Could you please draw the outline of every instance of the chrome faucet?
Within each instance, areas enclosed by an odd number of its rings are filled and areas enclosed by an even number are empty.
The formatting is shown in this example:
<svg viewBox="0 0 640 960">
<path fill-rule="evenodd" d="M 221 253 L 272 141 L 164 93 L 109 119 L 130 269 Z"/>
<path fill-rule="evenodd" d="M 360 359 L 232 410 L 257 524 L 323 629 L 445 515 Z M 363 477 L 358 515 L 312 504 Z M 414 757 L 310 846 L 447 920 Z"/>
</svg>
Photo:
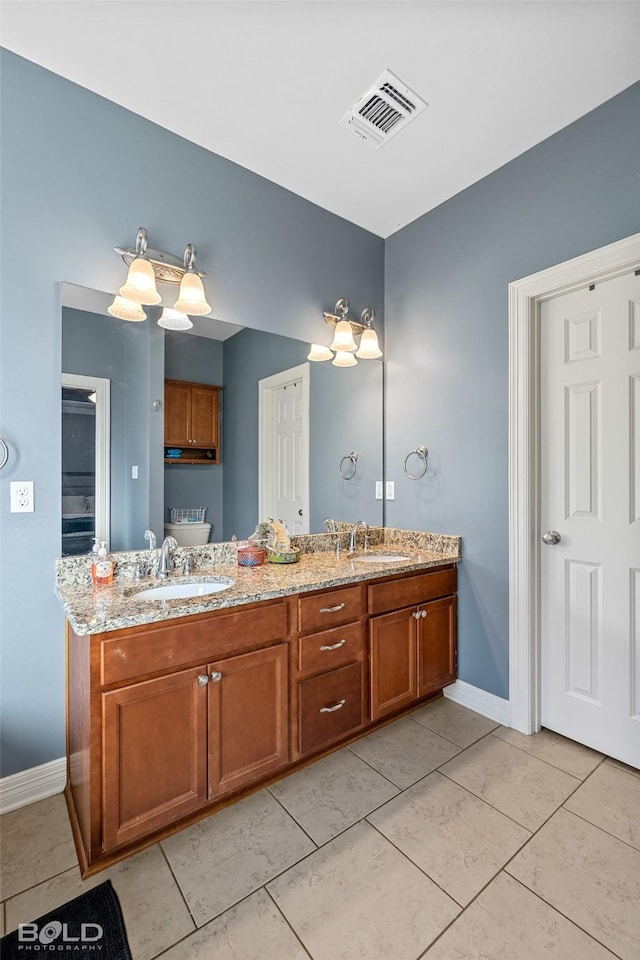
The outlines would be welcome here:
<svg viewBox="0 0 640 960">
<path fill-rule="evenodd" d="M 325 526 L 328 533 L 337 533 L 337 523 L 333 518 L 325 517 L 322 522 Z"/>
<path fill-rule="evenodd" d="M 369 547 L 369 526 L 363 519 L 355 522 L 350 533 L 349 546 L 349 554 L 355 554 L 357 549 L 357 531 L 360 526 L 364 533 L 364 550 L 367 551 Z"/>
<path fill-rule="evenodd" d="M 156 549 L 157 542 L 156 540 L 156 536 L 153 530 L 147 529 L 144 533 L 144 539 L 149 541 L 149 549 L 152 550 Z"/>
<path fill-rule="evenodd" d="M 173 566 L 172 552 L 177 546 L 177 540 L 173 537 L 169 536 L 164 539 L 160 552 L 160 560 L 157 575 L 158 578 L 163 579 L 168 578 L 171 574 Z"/>
</svg>

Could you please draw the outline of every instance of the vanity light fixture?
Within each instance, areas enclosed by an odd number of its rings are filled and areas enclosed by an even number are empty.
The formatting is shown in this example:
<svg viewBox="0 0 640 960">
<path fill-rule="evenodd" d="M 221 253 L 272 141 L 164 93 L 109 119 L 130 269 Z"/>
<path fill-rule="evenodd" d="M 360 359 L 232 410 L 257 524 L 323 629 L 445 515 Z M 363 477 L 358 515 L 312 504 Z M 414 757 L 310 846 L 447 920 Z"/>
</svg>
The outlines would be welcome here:
<svg viewBox="0 0 640 960">
<path fill-rule="evenodd" d="M 109 314 L 119 319 L 135 322 L 144 321 L 147 317 L 141 305 L 116 294 L 114 301 L 107 309 Z"/>
<path fill-rule="evenodd" d="M 332 360 L 332 364 L 339 367 L 348 367 L 356 365 L 357 361 L 353 353 L 345 350 L 337 350 L 334 359 Z"/>
<path fill-rule="evenodd" d="M 184 265 L 185 271 L 180 284 L 179 297 L 174 306 L 177 311 L 193 315 L 204 315 L 210 313 L 211 307 L 206 300 L 203 285 L 199 275 L 195 270 L 196 248 L 194 244 L 187 244 L 184 256 Z"/>
<path fill-rule="evenodd" d="M 356 357 L 362 359 L 377 359 L 383 356 L 378 343 L 377 335 L 372 326 L 375 315 L 373 308 L 366 307 L 362 312 L 360 323 L 349 315 L 349 300 L 343 296 L 336 303 L 333 313 L 323 312 L 325 321 L 334 328 L 334 337 L 329 347 L 312 343 L 307 359 L 313 361 L 331 360 L 335 366 L 352 366 L 357 364 Z M 361 337 L 360 344 L 356 343 L 355 337 Z"/>
<path fill-rule="evenodd" d="M 362 333 L 360 345 L 356 353 L 356 357 L 363 359 L 377 359 L 382 357 L 382 352 L 379 347 L 377 335 L 372 325 L 375 314 L 374 308 L 366 307 L 361 314 L 361 320 L 365 328 Z"/>
<path fill-rule="evenodd" d="M 129 268 L 127 279 L 108 310 L 111 315 L 125 320 L 142 321 L 147 317 L 141 305 L 158 305 L 163 300 L 156 287 L 156 280 L 166 283 L 181 285 L 178 299 L 171 314 L 163 312 L 158 325 L 172 329 L 188 329 L 192 324 L 185 315 L 204 315 L 210 313 L 211 307 L 206 299 L 201 278 L 206 276 L 206 272 L 195 270 L 196 252 L 195 244 L 187 244 L 182 260 L 168 252 L 148 247 L 148 233 L 145 227 L 140 227 L 137 234 L 135 249 L 116 247 L 115 251 L 120 254 Z M 184 319 L 175 316 L 176 310 Z"/>
<path fill-rule="evenodd" d="M 193 323 L 185 313 L 172 308 L 163 308 L 162 314 L 158 321 L 158 326 L 172 330 L 186 330 L 193 327 Z"/>
</svg>

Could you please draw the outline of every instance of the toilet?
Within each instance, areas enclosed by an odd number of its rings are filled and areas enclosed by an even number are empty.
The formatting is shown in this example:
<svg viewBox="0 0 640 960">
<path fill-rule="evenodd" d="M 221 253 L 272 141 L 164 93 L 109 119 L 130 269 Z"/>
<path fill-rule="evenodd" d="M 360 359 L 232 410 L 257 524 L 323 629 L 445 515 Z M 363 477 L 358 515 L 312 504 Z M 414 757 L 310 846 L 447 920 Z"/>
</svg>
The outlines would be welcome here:
<svg viewBox="0 0 640 960">
<path fill-rule="evenodd" d="M 211 528 L 211 524 L 207 522 L 182 522 L 180 523 L 165 523 L 164 528 L 165 537 L 170 536 L 174 537 L 179 546 L 190 546 L 203 545 L 208 543 Z"/>
</svg>

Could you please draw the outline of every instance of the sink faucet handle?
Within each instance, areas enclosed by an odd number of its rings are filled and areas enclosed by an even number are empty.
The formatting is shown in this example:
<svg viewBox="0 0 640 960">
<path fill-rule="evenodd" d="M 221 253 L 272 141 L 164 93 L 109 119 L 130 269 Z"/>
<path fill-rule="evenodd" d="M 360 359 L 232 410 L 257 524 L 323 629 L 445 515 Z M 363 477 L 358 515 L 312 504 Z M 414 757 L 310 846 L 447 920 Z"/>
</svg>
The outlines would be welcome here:
<svg viewBox="0 0 640 960">
<path fill-rule="evenodd" d="M 147 529 L 144 533 L 144 539 L 149 541 L 149 549 L 156 549 L 157 543 L 156 536 L 153 530 Z"/>
</svg>

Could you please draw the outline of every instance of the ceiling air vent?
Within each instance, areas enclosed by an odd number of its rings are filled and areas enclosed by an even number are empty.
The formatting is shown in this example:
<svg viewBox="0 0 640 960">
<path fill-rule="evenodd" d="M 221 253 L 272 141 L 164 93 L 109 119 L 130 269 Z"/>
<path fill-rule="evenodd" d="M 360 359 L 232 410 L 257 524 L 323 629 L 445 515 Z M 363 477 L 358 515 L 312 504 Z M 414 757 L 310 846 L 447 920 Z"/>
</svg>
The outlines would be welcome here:
<svg viewBox="0 0 640 960">
<path fill-rule="evenodd" d="M 390 71 L 386 70 L 344 115 L 338 123 L 378 149 L 387 142 L 429 105 L 425 102 Z"/>
</svg>

